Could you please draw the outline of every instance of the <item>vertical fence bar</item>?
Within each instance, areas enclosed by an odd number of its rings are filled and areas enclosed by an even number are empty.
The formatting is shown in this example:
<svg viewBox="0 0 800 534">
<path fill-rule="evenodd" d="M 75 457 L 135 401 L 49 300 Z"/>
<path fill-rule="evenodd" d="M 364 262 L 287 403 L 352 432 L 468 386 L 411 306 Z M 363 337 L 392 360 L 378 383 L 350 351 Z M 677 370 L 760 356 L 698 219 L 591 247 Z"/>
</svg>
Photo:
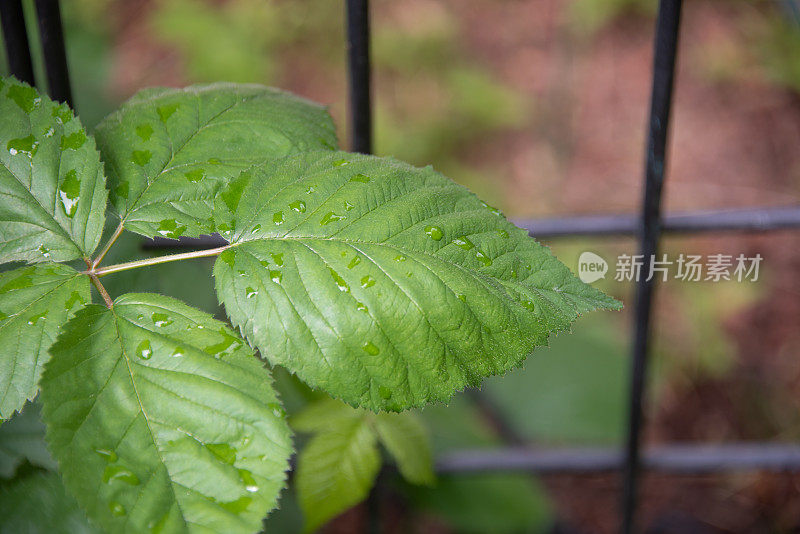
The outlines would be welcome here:
<svg viewBox="0 0 800 534">
<path fill-rule="evenodd" d="M 49 95 L 55 100 L 73 105 L 66 55 L 60 10 L 58 0 L 36 0 L 35 3 L 44 58 L 44 62 L 48 83 Z"/>
<path fill-rule="evenodd" d="M 35 85 L 34 75 L 27 32 L 21 0 L 0 0 L 0 19 L 10 73 L 18 79 L 31 85 Z"/>
<path fill-rule="evenodd" d="M 623 476 L 622 533 L 627 534 L 634 532 L 634 525 L 640 458 L 640 444 L 643 414 L 642 403 L 645 391 L 651 313 L 655 278 L 649 279 L 651 261 L 657 250 L 661 230 L 660 225 L 661 197 L 665 171 L 666 147 L 673 89 L 674 70 L 678 40 L 680 15 L 682 0 L 660 0 L 654 48 L 653 76 L 646 159 L 644 196 L 641 215 L 640 248 L 643 259 L 642 271 L 637 283 L 629 400 L 629 417 Z"/>
<path fill-rule="evenodd" d="M 350 132 L 350 145 L 352 151 L 368 154 L 372 152 L 372 119 L 371 115 L 370 66 L 370 45 L 369 12 L 368 0 L 348 0 L 346 6 L 348 63 Z"/>
</svg>

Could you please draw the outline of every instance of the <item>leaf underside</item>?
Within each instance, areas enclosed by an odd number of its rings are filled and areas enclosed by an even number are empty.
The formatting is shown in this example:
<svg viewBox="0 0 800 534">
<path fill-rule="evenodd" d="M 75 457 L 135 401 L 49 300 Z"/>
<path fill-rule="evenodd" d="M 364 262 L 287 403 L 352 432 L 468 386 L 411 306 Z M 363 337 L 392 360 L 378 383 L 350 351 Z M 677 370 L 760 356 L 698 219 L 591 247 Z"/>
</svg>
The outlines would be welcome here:
<svg viewBox="0 0 800 534">
<path fill-rule="evenodd" d="M 99 243 L 104 225 L 107 194 L 103 169 L 93 138 L 86 134 L 80 122 L 66 105 L 57 103 L 37 93 L 35 89 L 12 78 L 2 78 L 0 84 L 0 197 L 0 263 L 20 260 L 29 262 L 64 261 L 90 256 Z"/>
<path fill-rule="evenodd" d="M 50 358 L 48 350 L 56 338 L 63 324 L 91 298 L 89 279 L 68 266 L 60 264 L 38 264 L 0 273 L 0 418 L 9 418 L 16 411 L 21 410 L 26 401 L 34 398 L 38 390 L 38 383 L 45 364 Z"/>
<path fill-rule="evenodd" d="M 308 150 L 336 149 L 337 143 L 332 119 L 322 106 L 277 90 L 257 85 L 217 83 L 177 89 L 158 88 L 141 91 L 98 125 L 96 136 L 107 167 L 112 203 L 127 229 L 148 236 L 180 237 L 214 233 L 216 229 L 209 225 L 214 199 L 221 187 L 245 168 L 255 163 Z"/>
<path fill-rule="evenodd" d="M 145 294 L 128 294 L 117 299 L 112 309 L 92 304 L 75 314 L 51 350 L 54 356 L 42 377 L 43 414 L 49 447 L 59 464 L 67 488 L 102 527 L 111 532 L 258 532 L 263 517 L 274 507 L 283 484 L 291 450 L 290 432 L 267 371 L 247 346 L 230 329 L 206 314 L 167 297 Z"/>
<path fill-rule="evenodd" d="M 213 267 L 218 295 L 234 325 L 273 363 L 285 366 L 307 382 L 353 405 L 394 411 L 449 399 L 455 391 L 518 366 L 536 345 L 545 345 L 551 332 L 564 331 L 579 314 L 597 308 L 618 308 L 620 303 L 581 282 L 544 247 L 462 187 L 429 168 L 421 169 L 390 159 L 342 153 L 315 153 L 290 157 L 249 169 L 231 183 L 214 209 L 217 225 L 230 225 L 232 247 L 221 254 Z"/>
</svg>

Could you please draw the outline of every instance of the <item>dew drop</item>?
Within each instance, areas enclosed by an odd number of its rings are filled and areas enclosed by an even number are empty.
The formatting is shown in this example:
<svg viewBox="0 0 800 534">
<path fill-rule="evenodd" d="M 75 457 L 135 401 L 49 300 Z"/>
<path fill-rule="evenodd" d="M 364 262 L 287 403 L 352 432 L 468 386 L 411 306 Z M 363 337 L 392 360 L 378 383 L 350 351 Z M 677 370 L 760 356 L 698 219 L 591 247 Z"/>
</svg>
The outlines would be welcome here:
<svg viewBox="0 0 800 534">
<path fill-rule="evenodd" d="M 247 287 L 246 290 L 246 298 L 250 299 L 258 295 L 258 291 L 256 290 L 251 287 Z"/>
<path fill-rule="evenodd" d="M 466 295 L 462 294 L 458 294 L 458 299 L 462 301 L 462 302 L 466 302 Z"/>
<path fill-rule="evenodd" d="M 378 390 L 380 397 L 386 400 L 390 398 L 391 398 L 391 391 L 388 387 L 384 386 L 380 386 Z"/>
<path fill-rule="evenodd" d="M 21 85 L 12 85 L 9 89 L 7 95 L 10 98 L 26 113 L 30 113 L 36 105 L 37 94 L 34 88 Z"/>
<path fill-rule="evenodd" d="M 283 257 L 283 253 L 272 253 L 271 256 L 275 264 L 280 267 L 284 265 Z"/>
<path fill-rule="evenodd" d="M 86 303 L 81 295 L 81 294 L 76 291 L 73 291 L 70 296 L 65 303 L 65 311 L 70 311 L 78 303 L 82 305 Z"/>
<path fill-rule="evenodd" d="M 122 198 L 127 199 L 129 195 L 129 182 L 121 182 L 114 190 L 116 195 Z"/>
<path fill-rule="evenodd" d="M 113 463 L 117 461 L 118 457 L 115 451 L 108 449 L 104 449 L 95 449 L 95 452 L 102 457 L 105 461 L 109 463 Z"/>
<path fill-rule="evenodd" d="M 153 322 L 156 327 L 162 327 L 167 326 L 172 324 L 173 322 L 166 313 L 157 312 L 152 314 L 152 318 Z"/>
<path fill-rule="evenodd" d="M 243 469 L 239 469 L 239 475 L 241 480 L 245 485 L 245 489 L 249 492 L 258 492 L 259 488 L 251 472 Z"/>
<path fill-rule="evenodd" d="M 47 259 L 48 258 L 50 257 L 50 253 L 49 249 L 42 244 L 42 245 L 39 246 L 38 251 L 42 254 L 43 258 Z"/>
<path fill-rule="evenodd" d="M 173 115 L 178 108 L 178 103 L 164 105 L 157 107 L 157 112 L 162 123 L 166 124 L 168 119 Z"/>
<path fill-rule="evenodd" d="M 184 173 L 184 177 L 191 183 L 197 183 L 203 179 L 206 175 L 205 170 L 201 168 L 196 168 Z"/>
<path fill-rule="evenodd" d="M 329 223 L 346 219 L 345 215 L 340 215 L 333 212 L 329 212 L 321 219 L 319 224 L 322 226 L 329 224 Z"/>
<path fill-rule="evenodd" d="M 481 202 L 482 206 L 487 209 L 494 214 L 498 216 L 503 216 L 502 211 L 497 208 L 493 207 L 486 203 L 485 202 Z"/>
<path fill-rule="evenodd" d="M 71 218 L 75 215 L 80 198 L 80 182 L 77 177 L 77 173 L 75 169 L 71 169 L 65 173 L 64 180 L 58 190 L 58 197 L 62 208 L 66 216 Z"/>
<path fill-rule="evenodd" d="M 279 225 L 283 224 L 284 220 L 283 211 L 279 211 L 273 214 L 273 221 L 275 225 Z"/>
<path fill-rule="evenodd" d="M 361 261 L 360 257 L 359 256 L 355 256 L 349 263 L 347 266 L 348 269 L 351 269 L 358 265 Z"/>
<path fill-rule="evenodd" d="M 10 291 L 34 286 L 33 285 L 33 280 L 30 275 L 24 274 L 13 279 L 9 281 L 0 288 L 0 294 L 9 292 Z"/>
<path fill-rule="evenodd" d="M 103 474 L 103 482 L 110 483 L 117 481 L 125 483 L 134 486 L 139 484 L 139 479 L 132 471 L 122 466 L 114 464 L 115 465 L 107 465 Z"/>
<path fill-rule="evenodd" d="M 485 266 L 491 266 L 492 264 L 492 260 L 485 255 L 482 251 L 478 250 L 477 252 L 476 250 L 476 258 Z"/>
<path fill-rule="evenodd" d="M 424 230 L 427 235 L 436 241 L 442 240 L 443 236 L 443 232 L 441 228 L 436 226 L 432 226 L 428 225 L 430 226 L 426 226 Z"/>
<path fill-rule="evenodd" d="M 335 167 L 339 167 L 349 165 L 349 161 L 345 159 L 338 159 L 340 160 L 333 161 L 332 164 Z"/>
<path fill-rule="evenodd" d="M 330 267 L 329 269 L 331 273 L 332 277 L 337 285 L 338 289 L 343 292 L 349 292 L 350 290 L 349 286 L 343 278 L 335 271 Z"/>
<path fill-rule="evenodd" d="M 509 238 L 509 234 L 506 230 L 502 229 L 498 230 L 497 229 L 497 233 L 500 237 L 505 238 Z"/>
<path fill-rule="evenodd" d="M 183 346 L 179 346 L 175 348 L 171 354 L 171 357 L 175 357 L 176 358 L 181 357 L 185 355 L 185 349 Z"/>
<path fill-rule="evenodd" d="M 153 154 L 148 150 L 134 150 L 132 152 L 131 161 L 137 165 L 142 166 L 146 165 L 150 160 Z"/>
<path fill-rule="evenodd" d="M 275 283 L 280 284 L 282 281 L 282 272 L 279 270 L 270 270 L 269 273 L 270 279 Z"/>
<path fill-rule="evenodd" d="M 152 357 L 153 353 L 149 340 L 143 340 L 137 347 L 136 351 L 136 355 L 140 358 L 144 360 L 148 360 Z"/>
<path fill-rule="evenodd" d="M 186 231 L 186 226 L 182 225 L 179 225 L 175 219 L 164 219 L 160 221 L 157 231 L 160 235 L 166 238 L 176 239 Z"/>
<path fill-rule="evenodd" d="M 261 225 L 260 224 L 256 224 L 251 230 L 251 234 L 255 234 L 261 229 Z"/>
<path fill-rule="evenodd" d="M 356 307 L 357 311 L 361 311 L 366 313 L 370 312 L 369 311 L 367 307 L 364 303 L 360 302 L 355 303 L 357 304 Z"/>
<path fill-rule="evenodd" d="M 394 258 L 396 262 L 402 262 L 406 261 L 407 258 L 403 255 L 399 255 Z"/>
<path fill-rule="evenodd" d="M 293 210 L 299 213 L 304 213 L 306 210 L 306 204 L 301 200 L 297 200 L 289 204 L 289 207 Z"/>
<path fill-rule="evenodd" d="M 117 517 L 124 516 L 128 513 L 127 512 L 124 506 L 118 502 L 112 500 L 109 504 L 109 509 L 112 515 Z"/>
<path fill-rule="evenodd" d="M 219 259 L 226 263 L 229 267 L 233 267 L 235 263 L 235 251 L 233 248 L 229 248 L 220 253 Z"/>
<path fill-rule="evenodd" d="M 207 443 L 205 446 L 214 456 L 225 464 L 232 465 L 235 463 L 237 452 L 233 447 L 226 443 Z"/>
<path fill-rule="evenodd" d="M 71 110 L 66 104 L 62 104 L 52 110 L 51 116 L 56 119 L 57 124 L 65 124 L 69 123 L 72 119 L 73 115 Z"/>
<path fill-rule="evenodd" d="M 218 343 L 205 347 L 204 351 L 215 356 L 217 358 L 219 358 L 226 354 L 230 354 L 241 346 L 241 341 L 229 333 L 223 328 L 218 331 L 222 335 L 222 339 Z M 198 325 L 199 328 L 202 325 Z"/>
<path fill-rule="evenodd" d="M 367 342 L 362 345 L 362 349 L 368 354 L 374 356 L 378 355 L 380 353 L 380 349 L 377 346 L 370 342 Z"/>
<path fill-rule="evenodd" d="M 52 127 L 51 127 L 44 133 L 45 138 L 51 138 L 55 133 L 55 129 Z"/>
<path fill-rule="evenodd" d="M 283 418 L 286 416 L 286 412 L 284 408 L 278 403 L 270 403 L 266 405 L 272 412 L 276 417 Z"/>
<path fill-rule="evenodd" d="M 71 134 L 61 137 L 60 144 L 60 150 L 63 151 L 68 149 L 77 150 L 84 145 L 87 139 L 86 135 L 83 131 L 79 130 Z"/>
<path fill-rule="evenodd" d="M 23 154 L 30 158 L 31 158 L 36 154 L 39 144 L 32 134 L 26 137 L 14 139 L 10 140 L 7 144 L 7 149 L 12 156 L 19 154 Z"/>
<path fill-rule="evenodd" d="M 348 201 L 344 201 L 344 209 L 347 211 L 353 210 L 355 206 L 349 202 Z"/>
<path fill-rule="evenodd" d="M 220 503 L 220 506 L 234 514 L 240 514 L 248 509 L 249 506 L 252 501 L 252 498 L 248 496 L 243 496 L 233 501 Z"/>
<path fill-rule="evenodd" d="M 469 250 L 474 248 L 474 244 L 466 237 L 460 237 L 462 238 L 457 238 L 452 241 L 452 243 L 461 248 L 465 250 Z"/>
<path fill-rule="evenodd" d="M 362 288 L 367 288 L 371 287 L 375 285 L 376 281 L 375 279 L 368 275 L 365 276 L 360 279 L 361 284 Z"/>
<path fill-rule="evenodd" d="M 151 137 L 154 130 L 150 124 L 145 123 L 137 126 L 135 130 L 137 135 L 144 141 L 149 141 Z"/>
<path fill-rule="evenodd" d="M 305 193 L 309 195 L 315 192 L 316 190 L 314 186 L 310 186 L 306 189 Z"/>
<path fill-rule="evenodd" d="M 36 325 L 39 321 L 47 316 L 47 311 L 45 311 L 30 317 L 27 322 L 27 324 L 31 326 Z"/>
<path fill-rule="evenodd" d="M 372 180 L 371 179 L 370 177 L 364 174 L 359 173 L 350 178 L 350 182 L 368 183 Z"/>
</svg>

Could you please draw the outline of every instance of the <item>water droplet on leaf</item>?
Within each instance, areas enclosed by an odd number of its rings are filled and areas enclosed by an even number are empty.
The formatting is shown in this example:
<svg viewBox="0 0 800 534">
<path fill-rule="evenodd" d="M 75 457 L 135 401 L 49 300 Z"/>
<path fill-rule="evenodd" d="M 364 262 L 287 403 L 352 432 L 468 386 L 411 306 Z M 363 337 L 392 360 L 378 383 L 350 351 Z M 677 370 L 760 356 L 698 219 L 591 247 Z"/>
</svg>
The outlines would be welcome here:
<svg viewBox="0 0 800 534">
<path fill-rule="evenodd" d="M 150 124 L 145 123 L 137 126 L 135 130 L 137 135 L 144 141 L 149 141 L 154 130 Z"/>
<path fill-rule="evenodd" d="M 150 160 L 153 154 L 148 150 L 134 150 L 132 152 L 131 161 L 137 165 L 142 166 L 146 165 Z"/>
<path fill-rule="evenodd" d="M 440 227 L 428 225 L 424 230 L 427 235 L 436 241 L 442 240 L 443 236 L 443 232 Z"/>
<path fill-rule="evenodd" d="M 273 214 L 273 221 L 275 225 L 279 225 L 283 223 L 284 221 L 283 211 L 279 211 Z"/>
<path fill-rule="evenodd" d="M 59 200 L 65 215 L 71 218 L 75 215 L 80 198 L 80 183 L 75 169 L 70 169 L 65 175 L 64 180 L 58 190 Z"/>
<path fill-rule="evenodd" d="M 363 344 L 362 349 L 368 354 L 374 356 L 378 355 L 380 353 L 380 349 L 377 346 L 370 342 L 367 342 Z"/>
<path fill-rule="evenodd" d="M 148 360 L 152 357 L 153 353 L 150 342 L 149 340 L 142 340 L 137 347 L 136 351 L 136 355 L 140 358 L 144 360 Z"/>
<path fill-rule="evenodd" d="M 85 143 L 87 139 L 86 135 L 83 131 L 79 130 L 71 134 L 61 137 L 60 145 L 60 149 L 63 151 L 68 149 L 77 150 Z"/>
<path fill-rule="evenodd" d="M 346 217 L 342 215 L 337 214 L 333 212 L 328 212 L 320 221 L 320 225 L 323 226 L 329 224 L 329 223 L 346 219 Z"/>
<path fill-rule="evenodd" d="M 376 281 L 375 279 L 368 275 L 365 276 L 360 279 L 361 284 L 362 288 L 367 288 L 371 287 L 375 285 Z"/>
<path fill-rule="evenodd" d="M 350 182 L 368 183 L 372 180 L 371 179 L 370 177 L 364 174 L 358 173 L 360 174 L 355 174 L 352 178 L 351 176 Z"/>
<path fill-rule="evenodd" d="M 293 210 L 297 212 L 302 213 L 306 211 L 306 205 L 303 201 L 299 200 L 297 200 L 289 204 L 289 207 Z"/>
</svg>

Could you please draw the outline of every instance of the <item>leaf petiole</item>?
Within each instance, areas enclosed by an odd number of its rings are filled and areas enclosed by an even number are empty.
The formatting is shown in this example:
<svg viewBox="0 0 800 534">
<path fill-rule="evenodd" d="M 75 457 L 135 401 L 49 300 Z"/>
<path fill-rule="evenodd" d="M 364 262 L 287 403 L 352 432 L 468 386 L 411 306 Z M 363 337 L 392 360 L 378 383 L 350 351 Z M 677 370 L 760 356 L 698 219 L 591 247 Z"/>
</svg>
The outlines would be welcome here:
<svg viewBox="0 0 800 534">
<path fill-rule="evenodd" d="M 112 235 L 109 240 L 100 253 L 93 261 L 90 268 L 93 269 L 97 267 L 106 255 L 121 234 L 123 230 L 123 222 L 120 222 L 118 226 Z"/>
<path fill-rule="evenodd" d="M 232 245 L 225 245 L 216 248 L 162 256 L 133 261 L 104 267 L 90 269 L 85 273 L 99 278 L 108 274 L 159 264 L 196 258 L 216 256 Z"/>
</svg>

